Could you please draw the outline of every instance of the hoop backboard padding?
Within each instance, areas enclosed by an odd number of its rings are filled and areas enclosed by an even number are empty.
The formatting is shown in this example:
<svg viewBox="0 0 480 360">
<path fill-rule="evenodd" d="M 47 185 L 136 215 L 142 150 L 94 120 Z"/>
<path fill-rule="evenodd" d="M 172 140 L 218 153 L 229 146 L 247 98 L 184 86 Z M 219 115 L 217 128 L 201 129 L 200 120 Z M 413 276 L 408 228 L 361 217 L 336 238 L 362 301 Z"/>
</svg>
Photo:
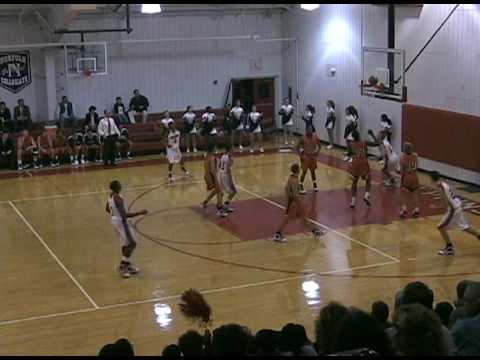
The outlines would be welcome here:
<svg viewBox="0 0 480 360">
<path fill-rule="evenodd" d="M 363 47 L 362 52 L 362 68 L 361 95 L 406 102 L 405 72 L 405 51 L 402 49 L 395 49 L 368 47 Z"/>
<path fill-rule="evenodd" d="M 85 75 L 85 70 L 91 70 L 91 76 L 104 75 L 108 75 L 107 42 L 81 42 L 79 43 L 64 43 L 65 70 L 67 77 L 81 77 Z"/>
</svg>

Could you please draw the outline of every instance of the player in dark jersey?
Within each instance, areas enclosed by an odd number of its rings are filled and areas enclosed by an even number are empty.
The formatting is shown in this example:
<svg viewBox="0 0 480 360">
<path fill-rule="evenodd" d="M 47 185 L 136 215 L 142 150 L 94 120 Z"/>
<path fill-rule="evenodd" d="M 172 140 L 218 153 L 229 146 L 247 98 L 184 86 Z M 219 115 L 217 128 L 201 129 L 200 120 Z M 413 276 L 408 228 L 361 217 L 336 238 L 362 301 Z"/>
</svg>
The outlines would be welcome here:
<svg viewBox="0 0 480 360">
<path fill-rule="evenodd" d="M 351 189 L 352 199 L 350 206 L 353 209 L 356 205 L 356 198 L 358 181 L 361 177 L 366 183 L 364 201 L 367 206 L 371 206 L 370 198 L 371 182 L 370 168 L 367 156 L 367 143 L 361 140 L 359 132 L 355 129 L 352 134 L 351 150 L 352 154 L 352 161 L 349 165 L 349 171 L 353 178 Z"/>
<path fill-rule="evenodd" d="M 117 140 L 118 156 L 118 160 L 121 160 L 122 155 L 126 157 L 131 160 L 132 158 L 130 150 L 131 150 L 132 143 L 130 139 L 128 130 L 125 126 L 120 129 L 120 135 Z"/>
<path fill-rule="evenodd" d="M 60 160 L 65 156 L 69 156 L 70 158 L 71 163 L 73 164 L 74 160 L 72 149 L 68 144 L 67 140 L 64 135 L 62 129 L 58 129 L 56 135 L 53 140 L 54 151 L 55 155 L 54 158 L 54 162 L 55 166 L 59 166 L 60 164 Z"/>
<path fill-rule="evenodd" d="M 100 144 L 99 137 L 92 127 L 85 125 L 84 136 L 84 142 L 85 162 L 87 163 L 90 161 L 94 162 L 99 160 L 100 158 L 99 154 L 100 150 Z"/>
</svg>

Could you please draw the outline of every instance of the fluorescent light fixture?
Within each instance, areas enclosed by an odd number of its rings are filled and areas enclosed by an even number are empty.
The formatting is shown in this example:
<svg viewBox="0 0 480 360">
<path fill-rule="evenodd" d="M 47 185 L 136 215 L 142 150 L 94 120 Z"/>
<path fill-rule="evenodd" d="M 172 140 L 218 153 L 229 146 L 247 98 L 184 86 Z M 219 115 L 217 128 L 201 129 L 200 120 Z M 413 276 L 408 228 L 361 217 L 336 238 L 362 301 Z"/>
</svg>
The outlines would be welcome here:
<svg viewBox="0 0 480 360">
<path fill-rule="evenodd" d="M 300 6 L 303 10 L 312 11 L 318 9 L 320 5 L 318 4 L 300 4 Z"/>
<path fill-rule="evenodd" d="M 141 11 L 141 12 L 147 14 L 152 14 L 159 13 L 161 12 L 161 8 L 160 4 L 142 4 Z"/>
<path fill-rule="evenodd" d="M 309 11 L 312 11 L 318 9 L 320 5 L 318 4 L 300 4 L 301 9 Z"/>
</svg>

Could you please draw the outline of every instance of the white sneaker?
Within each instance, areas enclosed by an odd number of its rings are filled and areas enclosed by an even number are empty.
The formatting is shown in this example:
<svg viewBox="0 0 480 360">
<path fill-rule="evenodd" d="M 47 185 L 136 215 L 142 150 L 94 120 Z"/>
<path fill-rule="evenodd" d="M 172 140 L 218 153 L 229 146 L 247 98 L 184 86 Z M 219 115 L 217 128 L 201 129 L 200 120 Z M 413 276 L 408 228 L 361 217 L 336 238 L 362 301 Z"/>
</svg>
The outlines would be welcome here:
<svg viewBox="0 0 480 360">
<path fill-rule="evenodd" d="M 234 209 L 227 206 L 224 206 L 222 210 L 227 213 L 233 213 L 235 210 Z"/>
<path fill-rule="evenodd" d="M 80 165 L 79 164 L 78 160 L 75 160 L 72 164 L 72 165 L 76 166 Z"/>
<path fill-rule="evenodd" d="M 273 239 L 272 240 L 276 242 L 284 243 L 287 242 L 287 241 L 286 237 L 281 234 L 282 233 L 276 232 L 274 235 Z"/>
<path fill-rule="evenodd" d="M 187 171 L 185 173 L 186 178 L 187 177 L 191 177 L 192 176 L 191 172 Z"/>
<path fill-rule="evenodd" d="M 20 164 L 20 166 L 19 164 L 17 170 L 19 171 L 23 171 L 24 167 L 23 169 L 23 165 Z"/>
<path fill-rule="evenodd" d="M 243 146 L 241 145 L 239 145 L 239 151 L 242 152 L 243 150 Z"/>
<path fill-rule="evenodd" d="M 81 164 L 84 165 L 85 164 L 85 160 L 83 159 L 81 159 Z"/>
<path fill-rule="evenodd" d="M 330 149 L 334 148 L 333 147 L 332 145 L 329 145 L 325 148 Z"/>
<path fill-rule="evenodd" d="M 287 142 L 286 140 L 285 145 L 289 145 L 288 140 Z"/>
<path fill-rule="evenodd" d="M 229 214 L 222 209 L 219 210 L 217 210 L 216 215 L 219 217 L 227 217 L 228 215 Z"/>
<path fill-rule="evenodd" d="M 323 230 L 318 229 L 314 229 L 312 232 L 315 238 L 317 238 L 322 236 L 327 233 L 326 232 L 326 231 L 322 229 Z"/>
<path fill-rule="evenodd" d="M 187 147 L 186 153 L 190 153 L 190 149 L 188 148 Z"/>
<path fill-rule="evenodd" d="M 355 208 L 356 204 L 356 200 L 352 199 L 351 204 L 350 202 L 350 207 L 353 208 Z"/>
<path fill-rule="evenodd" d="M 348 161 L 350 158 L 347 156 L 346 155 L 343 159 L 343 161 Z"/>
<path fill-rule="evenodd" d="M 197 153 L 198 151 L 195 147 L 193 150 L 194 153 Z"/>
</svg>

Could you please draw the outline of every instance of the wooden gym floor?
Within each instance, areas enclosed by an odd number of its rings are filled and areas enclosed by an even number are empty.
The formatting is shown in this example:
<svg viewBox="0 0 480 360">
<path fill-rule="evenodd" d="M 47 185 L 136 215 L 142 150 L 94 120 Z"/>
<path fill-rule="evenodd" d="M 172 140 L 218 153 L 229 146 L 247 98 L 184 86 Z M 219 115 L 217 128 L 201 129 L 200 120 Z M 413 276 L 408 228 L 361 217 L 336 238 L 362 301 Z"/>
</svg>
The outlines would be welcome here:
<svg viewBox="0 0 480 360">
<path fill-rule="evenodd" d="M 239 193 L 232 206 L 237 210 L 226 220 L 215 218 L 213 202 L 205 212 L 198 206 L 206 195 L 201 157 L 186 163 L 194 178 L 183 178 L 178 170 L 174 185 L 166 185 L 166 164 L 157 156 L 143 157 L 113 169 L 96 168 L 30 172 L 0 181 L 1 272 L 0 283 L 0 355 L 96 355 L 102 346 L 121 337 L 130 338 L 138 355 L 159 355 L 166 344 L 173 343 L 187 329 L 196 327 L 183 318 L 178 308 L 180 294 L 190 287 L 203 292 L 213 308 L 214 327 L 230 322 L 245 324 L 254 332 L 262 328 L 279 328 L 290 321 L 304 324 L 312 338 L 314 320 L 319 308 L 333 299 L 368 310 L 373 301 L 383 299 L 393 308 L 395 292 L 407 283 L 416 279 L 427 282 L 435 291 L 437 301 L 454 299 L 456 282 L 466 278 L 479 279 L 480 242 L 458 230 L 453 233 L 458 252 L 456 257 L 442 258 L 435 253 L 444 245 L 435 227 L 444 211 L 426 178 L 422 175 L 421 219 L 399 220 L 398 215 L 400 189 L 382 187 L 378 164 L 374 164 L 373 208 L 367 209 L 361 200 L 353 212 L 349 207 L 349 177 L 340 151 L 322 149 L 318 170 L 320 193 L 312 194 L 309 177 L 305 183 L 309 192 L 305 199 L 311 219 L 329 231 L 317 242 L 296 223 L 288 228 L 288 244 L 279 244 L 268 240 L 281 220 L 283 211 L 283 187 L 289 173 L 289 166 L 298 158 L 290 153 L 280 153 L 271 147 L 267 153 L 235 157 L 234 171 Z M 113 179 L 121 180 L 125 195 L 133 209 L 147 208 L 151 214 L 136 221 L 138 245 L 134 259 L 142 274 L 130 279 L 121 279 L 116 271 L 120 255 L 119 246 L 104 209 L 108 184 Z M 476 227 L 480 227 L 480 218 L 469 212 L 468 217 Z M 479 194 L 462 193 L 468 200 L 480 201 Z M 363 183 L 358 197 L 363 197 Z"/>
</svg>

